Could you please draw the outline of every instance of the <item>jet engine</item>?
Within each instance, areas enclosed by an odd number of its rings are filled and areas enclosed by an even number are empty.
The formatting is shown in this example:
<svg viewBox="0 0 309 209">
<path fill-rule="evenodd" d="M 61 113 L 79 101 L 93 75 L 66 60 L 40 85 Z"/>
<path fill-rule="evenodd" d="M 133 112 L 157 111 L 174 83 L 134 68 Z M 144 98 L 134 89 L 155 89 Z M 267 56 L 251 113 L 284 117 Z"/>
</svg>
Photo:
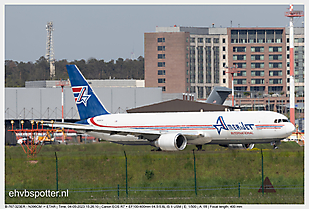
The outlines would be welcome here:
<svg viewBox="0 0 309 209">
<path fill-rule="evenodd" d="M 162 150 L 167 151 L 179 151 L 183 150 L 186 146 L 187 144 L 187 140 L 185 136 L 179 133 L 166 133 L 168 134 L 163 134 L 155 141 L 154 145 Z"/>
<path fill-rule="evenodd" d="M 227 147 L 233 149 L 252 149 L 254 146 L 254 144 L 220 144 L 220 146 Z"/>
</svg>

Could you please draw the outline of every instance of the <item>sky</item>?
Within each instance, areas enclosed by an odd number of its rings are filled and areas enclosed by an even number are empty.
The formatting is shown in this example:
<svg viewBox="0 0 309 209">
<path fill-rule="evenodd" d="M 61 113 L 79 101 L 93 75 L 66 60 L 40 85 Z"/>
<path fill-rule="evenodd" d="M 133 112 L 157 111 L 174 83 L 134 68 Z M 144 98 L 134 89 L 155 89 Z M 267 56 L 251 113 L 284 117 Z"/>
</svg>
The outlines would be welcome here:
<svg viewBox="0 0 309 209">
<path fill-rule="evenodd" d="M 22 62 L 34 62 L 46 54 L 46 42 L 47 38 L 46 23 L 52 21 L 54 28 L 53 35 L 54 57 L 57 61 L 65 59 L 69 61 L 93 58 L 106 61 L 129 58 L 137 58 L 144 55 L 144 33 L 155 31 L 156 27 L 179 26 L 190 26 L 209 27 L 214 23 L 216 27 L 230 27 L 232 22 L 232 27 L 257 26 L 273 26 L 284 27 L 289 25 L 289 18 L 283 16 L 289 6 L 289 1 L 271 4 L 254 4 L 234 3 L 229 5 L 225 3 L 215 4 L 205 4 L 205 1 L 192 1 L 191 5 L 185 4 L 180 5 L 170 4 L 138 4 L 125 5 L 121 2 L 115 5 L 104 4 L 104 1 L 97 1 L 100 3 L 86 5 L 84 1 L 77 5 L 69 3 L 65 4 L 46 4 L 42 3 L 27 4 L 9 3 L 4 4 L 4 59 Z M 294 25 L 299 27 L 303 26 L 304 18 L 297 18 Z M 294 4 L 294 10 L 305 10 L 304 4 Z"/>
</svg>

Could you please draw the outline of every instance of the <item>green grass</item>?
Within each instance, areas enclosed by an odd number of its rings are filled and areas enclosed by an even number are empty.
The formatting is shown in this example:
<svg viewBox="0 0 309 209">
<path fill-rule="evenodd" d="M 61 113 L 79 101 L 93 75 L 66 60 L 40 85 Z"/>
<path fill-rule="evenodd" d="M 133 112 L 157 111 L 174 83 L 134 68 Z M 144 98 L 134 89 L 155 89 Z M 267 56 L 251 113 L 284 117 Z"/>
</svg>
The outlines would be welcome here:
<svg viewBox="0 0 309 209">
<path fill-rule="evenodd" d="M 43 146 L 41 152 L 33 159 L 28 158 L 20 146 L 5 148 L 5 184 L 6 192 L 5 203 L 156 203 L 211 203 L 256 204 L 260 203 L 293 204 L 304 204 L 304 148 L 293 142 L 281 143 L 279 150 L 273 150 L 270 145 L 258 145 L 252 150 L 233 150 L 215 145 L 208 145 L 203 147 L 205 151 L 195 152 L 196 161 L 197 195 L 195 194 L 194 163 L 192 150 L 195 146 L 189 146 L 182 152 L 152 152 L 152 146 L 125 146 L 104 142 L 93 144 L 67 145 L 51 145 Z M 55 151 L 58 158 L 58 190 L 69 190 L 69 198 L 9 198 L 8 192 L 14 190 L 47 190 L 56 190 L 56 172 Z M 277 192 L 273 194 L 269 193 L 262 194 L 257 192 L 261 184 L 261 149 L 263 149 L 264 169 L 264 177 L 268 177 L 274 186 Z M 126 198 L 126 176 L 124 150 L 126 152 L 128 165 L 127 169 L 128 175 L 128 198 Z M 238 197 L 238 183 L 240 183 L 241 198 Z M 229 185 L 230 189 L 221 189 L 225 185 Z M 163 191 L 165 190 L 188 190 L 186 191 Z M 37 163 L 30 163 L 29 160 L 37 160 Z M 119 184 L 119 199 L 117 189 Z M 101 190 L 113 190 L 111 191 L 99 191 Z M 139 191 L 141 190 L 153 190 L 151 191 Z M 89 191 L 87 192 L 75 192 L 77 191 Z"/>
</svg>

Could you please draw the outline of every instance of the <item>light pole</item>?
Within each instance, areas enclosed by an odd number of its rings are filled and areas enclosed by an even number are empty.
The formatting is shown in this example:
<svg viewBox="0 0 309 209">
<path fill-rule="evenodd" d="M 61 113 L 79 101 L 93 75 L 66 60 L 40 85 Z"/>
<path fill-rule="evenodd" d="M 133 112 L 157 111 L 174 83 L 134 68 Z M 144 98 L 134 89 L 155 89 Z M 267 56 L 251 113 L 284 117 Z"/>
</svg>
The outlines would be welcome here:
<svg viewBox="0 0 309 209">
<path fill-rule="evenodd" d="M 234 83 L 233 81 L 234 73 L 238 73 L 241 72 L 237 70 L 237 66 L 233 65 L 233 67 L 225 67 L 229 70 L 225 73 L 230 73 L 232 77 L 232 107 L 234 107 Z"/>
</svg>

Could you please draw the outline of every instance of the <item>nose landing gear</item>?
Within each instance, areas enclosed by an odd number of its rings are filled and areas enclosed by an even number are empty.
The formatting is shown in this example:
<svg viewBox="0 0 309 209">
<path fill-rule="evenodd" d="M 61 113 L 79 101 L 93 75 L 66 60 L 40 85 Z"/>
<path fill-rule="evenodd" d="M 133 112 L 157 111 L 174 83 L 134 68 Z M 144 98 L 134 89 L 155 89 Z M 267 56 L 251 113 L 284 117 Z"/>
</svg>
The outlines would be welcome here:
<svg viewBox="0 0 309 209">
<path fill-rule="evenodd" d="M 275 142 L 271 142 L 271 144 L 273 147 L 273 149 L 278 149 L 278 145 L 282 142 L 278 141 L 280 142 L 276 141 L 273 141 Z"/>
</svg>

